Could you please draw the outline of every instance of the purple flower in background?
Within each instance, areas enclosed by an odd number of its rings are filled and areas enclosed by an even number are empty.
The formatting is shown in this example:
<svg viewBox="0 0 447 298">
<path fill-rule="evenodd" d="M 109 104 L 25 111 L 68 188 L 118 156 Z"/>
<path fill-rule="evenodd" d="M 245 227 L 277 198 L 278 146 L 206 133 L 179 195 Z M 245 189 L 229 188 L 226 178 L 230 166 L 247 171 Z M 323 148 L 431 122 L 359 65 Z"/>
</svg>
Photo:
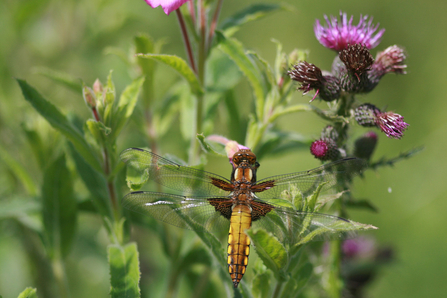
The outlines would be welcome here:
<svg viewBox="0 0 447 298">
<path fill-rule="evenodd" d="M 317 20 L 314 26 L 314 30 L 316 37 L 321 44 L 326 47 L 337 51 L 341 51 L 345 49 L 348 44 L 363 44 L 369 49 L 376 47 L 379 43 L 385 29 L 382 29 L 375 34 L 374 34 L 378 28 L 379 24 L 375 26 L 372 23 L 372 17 L 368 22 L 368 16 L 364 16 L 360 15 L 360 20 L 357 26 L 352 25 L 353 19 L 352 15 L 348 22 L 346 13 L 340 12 L 340 24 L 336 17 L 331 16 L 330 19 L 325 15 L 324 17 L 327 23 L 327 27 L 322 26 L 319 20 Z"/>
<path fill-rule="evenodd" d="M 155 8 L 159 6 L 162 6 L 163 9 L 166 14 L 168 15 L 173 11 L 177 9 L 182 5 L 188 1 L 191 1 L 189 0 L 145 0 L 147 4 L 151 6 L 153 8 Z"/>
</svg>

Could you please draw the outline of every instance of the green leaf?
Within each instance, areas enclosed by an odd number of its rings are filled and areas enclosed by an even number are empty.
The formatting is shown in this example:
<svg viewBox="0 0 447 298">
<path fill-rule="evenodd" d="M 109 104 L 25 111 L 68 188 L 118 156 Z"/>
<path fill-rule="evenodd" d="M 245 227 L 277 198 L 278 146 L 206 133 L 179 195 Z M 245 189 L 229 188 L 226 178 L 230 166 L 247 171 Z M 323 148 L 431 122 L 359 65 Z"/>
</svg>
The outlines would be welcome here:
<svg viewBox="0 0 447 298">
<path fill-rule="evenodd" d="M 70 173 L 66 165 L 65 155 L 62 155 L 49 165 L 44 174 L 42 190 L 42 204 L 44 231 L 48 250 L 50 258 L 57 258 L 67 256 L 74 238 L 76 225 L 77 202 L 74 196 L 73 183 Z"/>
<path fill-rule="evenodd" d="M 216 30 L 216 37 L 219 44 L 219 49 L 229 56 L 230 59 L 232 59 L 247 78 L 253 90 L 254 95 L 257 103 L 265 101 L 265 95 L 266 93 L 264 89 L 265 83 L 263 79 L 262 75 L 259 70 L 255 63 L 250 58 L 246 53 L 241 43 L 233 38 L 227 38 L 220 32 Z"/>
<path fill-rule="evenodd" d="M 202 87 L 197 77 L 194 72 L 190 67 L 185 60 L 177 56 L 170 55 L 152 54 L 137 54 L 138 57 L 153 59 L 158 61 L 169 66 L 178 72 L 188 83 L 191 89 L 191 92 L 198 96 L 202 95 L 204 92 Z"/>
<path fill-rule="evenodd" d="M 136 243 L 130 243 L 123 247 L 116 244 L 108 246 L 108 258 L 110 270 L 110 284 L 111 282 L 110 294 L 112 298 L 127 298 L 140 297 L 139 281 L 140 277 L 139 262 L 138 257 L 138 252 Z"/>
<path fill-rule="evenodd" d="M 238 12 L 232 16 L 224 20 L 219 27 L 219 30 L 223 31 L 226 36 L 231 36 L 239 30 L 240 26 L 249 22 L 254 21 L 260 19 L 264 17 L 268 14 L 277 10 L 286 8 L 286 6 L 281 4 L 254 4 Z"/>
<path fill-rule="evenodd" d="M 74 148 L 70 143 L 69 147 L 71 155 L 75 163 L 77 171 L 80 177 L 87 188 L 91 194 L 93 203 L 97 209 L 100 214 L 107 217 L 112 218 L 112 212 L 110 204 L 106 178 L 102 174 L 91 167 L 81 156 Z"/>
<path fill-rule="evenodd" d="M 37 187 L 33 180 L 24 167 L 10 155 L 8 151 L 6 151 L 0 144 L 0 157 L 14 174 L 17 179 L 22 183 L 29 195 L 34 196 L 37 194 Z"/>
<path fill-rule="evenodd" d="M 115 140 L 118 136 L 124 126 L 132 114 L 136 105 L 141 88 L 144 81 L 144 76 L 135 80 L 128 86 L 126 88 L 121 95 L 118 104 L 117 109 L 113 117 L 113 122 L 116 124 L 111 127 L 112 131 L 109 137 L 111 140 Z"/>
<path fill-rule="evenodd" d="M 71 90 L 80 94 L 82 93 L 82 80 L 78 78 L 76 78 L 68 74 L 63 72 L 59 72 L 45 67 L 37 67 L 33 69 L 34 73 L 42 75 L 65 87 L 66 87 Z"/>
<path fill-rule="evenodd" d="M 131 65 L 128 54 L 122 49 L 118 47 L 109 46 L 104 49 L 103 52 L 104 55 L 113 55 L 117 57 L 128 66 L 130 66 Z"/>
<path fill-rule="evenodd" d="M 225 151 L 224 148 L 221 150 L 220 151 L 214 148 L 212 144 L 208 142 L 208 141 L 204 136 L 203 134 L 199 134 L 198 133 L 197 138 L 201 146 L 203 151 L 207 153 L 212 153 L 214 154 L 222 157 L 226 157 Z"/>
<path fill-rule="evenodd" d="M 88 144 L 85 139 L 81 134 L 56 107 L 44 98 L 32 87 L 23 80 L 17 79 L 20 87 L 25 98 L 36 110 L 40 114 L 49 122 L 51 126 L 62 133 L 66 138 L 70 140 L 85 160 L 96 170 L 101 171 L 101 166 L 99 161 Z"/>
<path fill-rule="evenodd" d="M 286 264 L 287 260 L 287 254 L 285 249 L 283 245 L 270 233 L 262 229 L 254 229 L 252 228 L 246 231 L 246 232 L 252 241 L 256 249 L 257 253 L 262 260 L 266 267 L 273 271 L 276 277 L 280 272 Z"/>
<path fill-rule="evenodd" d="M 19 294 L 18 298 L 36 298 L 38 297 L 36 292 L 38 291 L 36 290 L 38 289 L 29 287 L 24 290 L 24 291 Z"/>
<path fill-rule="evenodd" d="M 46 150 L 41 138 L 37 131 L 26 127 L 22 122 L 21 126 L 24 132 L 31 149 L 41 169 L 44 169 L 46 165 L 48 153 Z"/>
<path fill-rule="evenodd" d="M 267 298 L 271 297 L 272 294 L 270 290 L 272 286 L 271 284 L 270 284 L 272 280 L 271 275 L 268 271 L 265 271 L 255 276 L 252 283 L 253 285 L 252 290 L 255 297 L 263 298 Z"/>
<path fill-rule="evenodd" d="M 38 201 L 27 199 L 19 198 L 12 200 L 0 200 L 0 219 L 13 218 L 21 217 L 31 213 L 38 213 L 41 209 L 41 205 Z"/>
</svg>

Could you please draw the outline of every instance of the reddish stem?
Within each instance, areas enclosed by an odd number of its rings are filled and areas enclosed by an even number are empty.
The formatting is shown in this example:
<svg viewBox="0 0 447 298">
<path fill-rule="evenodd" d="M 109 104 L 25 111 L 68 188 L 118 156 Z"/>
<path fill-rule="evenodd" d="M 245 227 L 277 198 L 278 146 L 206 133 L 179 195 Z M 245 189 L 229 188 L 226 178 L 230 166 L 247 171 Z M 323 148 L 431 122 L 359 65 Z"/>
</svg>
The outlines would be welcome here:
<svg viewBox="0 0 447 298">
<path fill-rule="evenodd" d="M 183 16 L 179 8 L 178 10 L 177 8 L 176 12 L 181 30 L 182 32 L 183 39 L 186 49 L 187 54 L 190 62 L 190 66 L 197 75 L 197 70 L 195 64 L 194 58 L 191 47 L 186 27 Z"/>
</svg>

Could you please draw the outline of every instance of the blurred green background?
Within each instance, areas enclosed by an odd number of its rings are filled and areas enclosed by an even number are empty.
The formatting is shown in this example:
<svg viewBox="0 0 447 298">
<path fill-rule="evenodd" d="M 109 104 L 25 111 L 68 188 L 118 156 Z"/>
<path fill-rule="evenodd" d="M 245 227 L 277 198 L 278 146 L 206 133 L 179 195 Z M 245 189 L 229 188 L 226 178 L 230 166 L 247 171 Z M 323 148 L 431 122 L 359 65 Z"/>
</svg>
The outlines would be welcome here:
<svg viewBox="0 0 447 298">
<path fill-rule="evenodd" d="M 387 75 L 371 94 L 365 95 L 358 99 L 401 114 L 410 125 L 402 140 L 387 139 L 384 134 L 379 134 L 379 142 L 373 160 L 383 156 L 390 157 L 414 147 L 424 146 L 425 150 L 409 160 L 399 163 L 393 168 L 383 168 L 376 172 L 367 172 L 365 180 L 359 180 L 353 192 L 357 198 L 368 198 L 380 209 L 378 214 L 351 211 L 350 219 L 379 226 L 379 230 L 373 233 L 380 243 L 394 247 L 396 259 L 391 265 L 384 267 L 369 289 L 369 297 L 444 297 L 447 290 L 445 275 L 447 264 L 447 199 L 447 162 L 445 156 L 447 129 L 446 116 L 447 72 L 443 69 L 447 63 L 447 40 L 444 33 L 447 28 L 447 1 L 425 1 L 283 1 L 296 8 L 291 11 L 281 11 L 245 26 L 234 36 L 248 48 L 256 51 L 272 64 L 275 56 L 275 45 L 270 39 L 282 41 L 286 52 L 298 48 L 311 50 L 309 61 L 324 69 L 329 69 L 335 54 L 319 44 L 313 33 L 315 18 L 322 20 L 324 14 L 338 16 L 339 10 L 352 14 L 356 25 L 360 14 L 372 15 L 386 31 L 380 45 L 372 50 L 372 54 L 394 44 L 403 46 L 408 53 L 406 76 Z M 132 80 L 123 62 L 113 55 L 105 55 L 104 49 L 113 45 L 127 51 L 136 32 L 146 32 L 156 39 L 168 37 L 163 53 L 185 56 L 175 14 L 166 17 L 161 8 L 152 9 L 142 0 L 126 1 L 102 0 L 76 1 L 35 0 L 19 1 L 5 0 L 0 2 L 0 139 L 2 147 L 31 172 L 37 167 L 31 157 L 31 151 L 23 135 L 21 125 L 36 127 L 44 131 L 51 130 L 24 99 L 14 78 L 26 79 L 65 113 L 73 112 L 85 118 L 91 117 L 80 95 L 58 86 L 42 76 L 34 74 L 35 67 L 45 66 L 81 78 L 90 86 L 97 77 L 104 80 L 111 68 L 119 91 Z M 108 290 L 108 271 L 105 248 L 108 241 L 99 219 L 83 214 L 79 219 L 78 238 L 68 261 L 68 275 L 81 280 L 74 280 L 71 286 L 86 285 L 85 290 L 77 289 L 73 292 L 85 297 L 93 288 L 100 295 L 106 295 Z M 32 286 L 31 271 L 26 264 L 25 253 L 26 241 L 16 237 L 17 227 L 6 221 L 0 223 L 0 296 L 14 297 L 27 286 Z M 259 175 L 276 174 L 307 169 L 319 163 L 304 151 L 264 160 Z M 324 124 L 312 114 L 281 119 L 281 128 L 318 136 Z M 23 187 L 13 176 L 0 157 L 0 199 L 22 196 Z M 161 67 L 161 75 L 156 80 L 156 94 L 163 94 L 175 79 L 171 71 Z M 256 1 L 224 1 L 221 19 Z M 206 169 L 227 176 L 225 161 L 213 159 Z M 182 149 L 171 143 L 161 146 L 163 152 L 179 153 Z M 244 81 L 238 88 L 247 94 L 241 100 L 251 100 L 248 84 Z M 142 259 L 151 244 L 139 243 Z M 296 92 L 296 101 L 304 103 L 309 99 Z M 141 144 L 126 140 L 126 145 L 118 150 Z M 278 1 L 262 1 L 273 4 Z"/>
</svg>

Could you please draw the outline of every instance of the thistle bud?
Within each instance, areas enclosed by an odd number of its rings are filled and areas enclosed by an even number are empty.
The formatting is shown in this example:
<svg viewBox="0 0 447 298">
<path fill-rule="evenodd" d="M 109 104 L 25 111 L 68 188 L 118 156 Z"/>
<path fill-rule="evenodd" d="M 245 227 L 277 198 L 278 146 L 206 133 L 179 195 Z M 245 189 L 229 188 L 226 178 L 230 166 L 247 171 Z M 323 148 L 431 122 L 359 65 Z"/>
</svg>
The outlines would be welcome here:
<svg viewBox="0 0 447 298">
<path fill-rule="evenodd" d="M 376 133 L 372 131 L 365 133 L 362 137 L 361 137 L 356 140 L 354 146 L 354 156 L 367 160 L 371 160 L 370 159 L 376 147 L 377 143 L 378 137 Z"/>
<path fill-rule="evenodd" d="M 311 154 L 315 156 L 315 158 L 319 159 L 323 161 L 330 160 L 335 160 L 339 158 L 340 154 L 340 153 L 334 140 L 327 138 L 317 140 L 312 143 L 310 148 Z"/>
</svg>

